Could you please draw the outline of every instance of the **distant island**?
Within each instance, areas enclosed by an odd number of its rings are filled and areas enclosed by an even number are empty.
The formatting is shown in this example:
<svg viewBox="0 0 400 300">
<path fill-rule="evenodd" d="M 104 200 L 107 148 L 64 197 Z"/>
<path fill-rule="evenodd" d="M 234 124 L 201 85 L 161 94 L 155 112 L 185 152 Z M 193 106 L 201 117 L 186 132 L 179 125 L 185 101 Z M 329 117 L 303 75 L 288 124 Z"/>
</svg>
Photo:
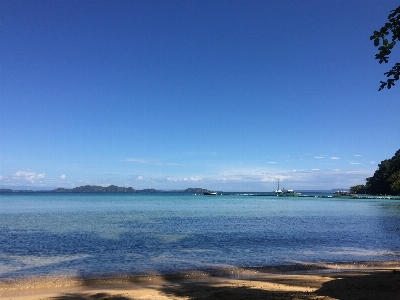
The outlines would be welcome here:
<svg viewBox="0 0 400 300">
<path fill-rule="evenodd" d="M 59 188 L 51 190 L 17 190 L 0 188 L 0 193 L 11 193 L 15 192 L 36 193 L 163 193 L 167 192 L 176 193 L 203 193 L 209 190 L 208 189 L 198 188 L 188 188 L 184 190 L 179 190 L 167 191 L 157 190 L 152 188 L 148 189 L 137 190 L 131 187 L 120 187 L 113 185 L 107 187 L 92 185 L 87 185 L 83 186 L 77 187 L 71 189 L 63 188 Z"/>
</svg>

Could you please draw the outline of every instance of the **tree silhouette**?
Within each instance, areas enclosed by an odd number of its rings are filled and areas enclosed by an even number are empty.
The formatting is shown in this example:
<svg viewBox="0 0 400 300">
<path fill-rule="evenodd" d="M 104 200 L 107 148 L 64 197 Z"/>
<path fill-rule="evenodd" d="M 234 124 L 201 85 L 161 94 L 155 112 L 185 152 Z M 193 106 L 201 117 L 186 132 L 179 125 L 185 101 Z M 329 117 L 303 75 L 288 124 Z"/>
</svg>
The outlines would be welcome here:
<svg viewBox="0 0 400 300">
<path fill-rule="evenodd" d="M 378 48 L 379 52 L 375 56 L 376 59 L 378 59 L 380 64 L 383 62 L 388 63 L 389 56 L 396 43 L 396 42 L 400 42 L 400 6 L 393 10 L 392 10 L 388 17 L 388 21 L 379 31 L 375 31 L 369 39 L 374 41 L 374 45 Z M 388 79 L 380 82 L 381 84 L 379 90 L 380 91 L 386 87 L 389 89 L 395 85 L 395 81 L 399 80 L 400 76 L 400 64 L 398 61 L 389 71 L 384 73 Z"/>
<path fill-rule="evenodd" d="M 372 177 L 366 178 L 366 185 L 359 185 L 351 187 L 350 190 L 353 193 L 367 193 L 375 195 L 385 194 L 388 195 L 400 195 L 400 148 L 391 159 L 384 160 L 379 164 L 377 169 Z"/>
</svg>

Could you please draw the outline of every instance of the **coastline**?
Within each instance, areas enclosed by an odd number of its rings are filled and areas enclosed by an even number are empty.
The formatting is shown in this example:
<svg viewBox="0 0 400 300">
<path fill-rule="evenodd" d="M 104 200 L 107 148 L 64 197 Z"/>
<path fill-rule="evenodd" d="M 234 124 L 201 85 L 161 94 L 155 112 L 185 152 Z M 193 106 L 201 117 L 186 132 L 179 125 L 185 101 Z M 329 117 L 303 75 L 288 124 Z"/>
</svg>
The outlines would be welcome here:
<svg viewBox="0 0 400 300">
<path fill-rule="evenodd" d="M 21 300 L 34 299 L 52 299 L 56 300 L 79 299 L 117 299 L 121 300 L 136 299 L 255 299 L 263 298 L 272 299 L 397 299 L 400 294 L 400 260 L 398 261 L 381 261 L 332 264 L 333 263 L 302 264 L 248 268 L 228 268 L 203 271 L 196 270 L 177 274 L 151 274 L 138 276 L 120 275 L 109 277 L 87 278 L 65 277 L 40 277 L 15 280 L 0 280 L 0 299 L 17 299 Z"/>
</svg>

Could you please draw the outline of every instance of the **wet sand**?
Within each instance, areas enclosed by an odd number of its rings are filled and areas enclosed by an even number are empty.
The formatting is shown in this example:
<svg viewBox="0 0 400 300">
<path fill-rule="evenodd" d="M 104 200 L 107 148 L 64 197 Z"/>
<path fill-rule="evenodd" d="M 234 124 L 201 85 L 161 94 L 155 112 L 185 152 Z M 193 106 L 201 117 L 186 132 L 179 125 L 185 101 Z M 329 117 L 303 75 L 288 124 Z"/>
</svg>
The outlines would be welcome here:
<svg viewBox="0 0 400 300">
<path fill-rule="evenodd" d="M 255 268 L 228 268 L 206 271 L 196 271 L 172 275 L 116 276 L 112 278 L 96 278 L 88 279 L 69 277 L 59 277 L 33 278 L 21 280 L 0 280 L 0 299 L 51 299 L 55 300 L 86 299 L 117 299 L 121 300 L 136 299 L 234 299 L 367 299 L 400 299 L 400 260 L 391 262 L 371 262 L 348 264 L 299 264 L 290 266 Z"/>
</svg>

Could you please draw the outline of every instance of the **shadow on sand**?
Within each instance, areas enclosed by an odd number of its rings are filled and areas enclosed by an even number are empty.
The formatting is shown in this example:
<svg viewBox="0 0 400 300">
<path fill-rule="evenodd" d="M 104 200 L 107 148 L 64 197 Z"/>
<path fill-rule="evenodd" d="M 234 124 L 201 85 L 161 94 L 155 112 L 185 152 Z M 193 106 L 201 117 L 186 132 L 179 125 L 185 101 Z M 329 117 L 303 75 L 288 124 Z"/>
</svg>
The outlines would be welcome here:
<svg viewBox="0 0 400 300">
<path fill-rule="evenodd" d="M 130 300 L 133 298 L 128 298 L 123 296 L 117 295 L 112 295 L 108 293 L 98 293 L 94 294 L 78 293 L 72 293 L 68 294 L 64 294 L 64 295 L 53 298 L 51 299 L 64 300 L 72 300 L 70 299 L 79 300 L 100 300 L 104 299 L 117 300 Z"/>
<path fill-rule="evenodd" d="M 382 299 L 391 300 L 400 299 L 400 271 L 393 271 L 389 272 L 375 272 L 368 274 L 344 274 L 331 276 L 334 280 L 324 283 L 320 289 L 315 293 L 320 296 L 328 296 L 335 299 L 345 300 L 360 299 Z"/>
<path fill-rule="evenodd" d="M 154 287 L 161 297 L 158 299 L 175 299 L 179 298 L 196 300 L 203 299 L 229 299 L 233 300 L 246 299 L 271 299 L 275 300 L 292 299 L 338 299 L 342 300 L 367 299 L 377 299 L 396 300 L 400 299 L 400 271 L 384 271 L 382 272 L 373 272 L 317 274 L 318 281 L 314 275 L 311 279 L 306 275 L 274 276 L 270 278 L 233 279 L 217 277 L 200 282 L 172 279 L 167 276 L 162 277 L 163 283 Z M 118 294 L 118 289 L 114 289 L 108 285 L 103 288 L 101 282 L 86 281 L 87 288 L 108 289 L 107 292 L 90 294 L 84 293 L 65 294 L 50 299 L 57 300 L 73 300 L 117 299 L 119 300 L 150 299 L 150 298 L 137 297 L 133 295 L 125 296 Z M 138 288 L 138 281 L 132 278 L 123 289 L 134 290 Z M 283 286 L 288 288 L 278 289 Z"/>
</svg>

